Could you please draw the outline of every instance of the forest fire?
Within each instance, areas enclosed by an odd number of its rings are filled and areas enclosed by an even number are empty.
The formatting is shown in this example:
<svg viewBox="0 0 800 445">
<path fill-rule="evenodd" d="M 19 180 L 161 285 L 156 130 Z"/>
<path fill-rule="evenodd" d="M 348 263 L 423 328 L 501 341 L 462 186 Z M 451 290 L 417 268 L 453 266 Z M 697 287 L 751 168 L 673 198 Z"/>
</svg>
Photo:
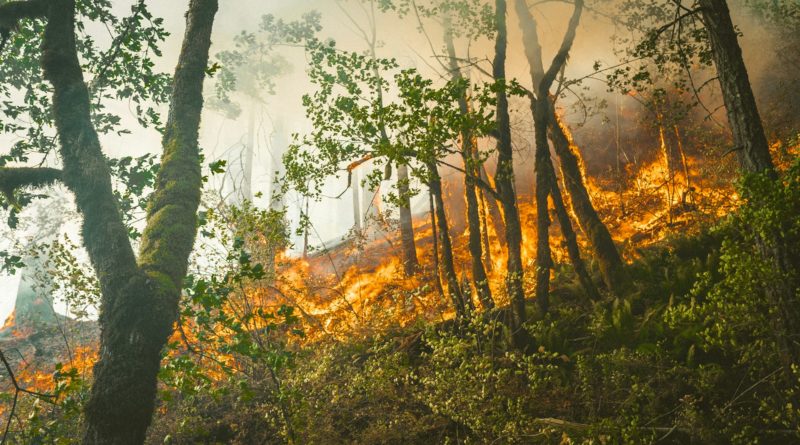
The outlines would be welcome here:
<svg viewBox="0 0 800 445">
<path fill-rule="evenodd" d="M 800 11 L 793 0 L 697 1 L 369 0 L 257 2 L 232 10 L 213 0 L 114 3 L 109 1 L 23 0 L 0 3 L 0 218 L 9 228 L 0 235 L 0 294 L 14 302 L 0 332 L 0 443 L 158 444 L 313 444 L 794 443 L 800 436 L 800 138 L 798 60 Z"/>
</svg>

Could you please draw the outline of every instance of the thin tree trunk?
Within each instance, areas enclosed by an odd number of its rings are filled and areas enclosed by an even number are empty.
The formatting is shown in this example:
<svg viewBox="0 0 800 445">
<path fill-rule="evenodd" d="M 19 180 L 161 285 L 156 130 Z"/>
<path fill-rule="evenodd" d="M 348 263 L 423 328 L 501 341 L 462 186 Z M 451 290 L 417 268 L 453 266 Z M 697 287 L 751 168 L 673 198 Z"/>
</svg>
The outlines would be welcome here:
<svg viewBox="0 0 800 445">
<path fill-rule="evenodd" d="M 550 167 L 551 173 L 548 175 L 552 178 L 551 187 L 551 198 L 552 198 L 561 230 L 567 249 L 570 260 L 581 285 L 591 300 L 596 301 L 600 300 L 600 294 L 591 277 L 581 256 L 576 234 L 573 228 L 572 223 L 564 203 L 562 195 L 557 183 L 551 160 Z"/>
<path fill-rule="evenodd" d="M 691 192 L 691 178 L 688 163 L 687 157 L 684 150 L 683 146 L 683 142 L 679 128 L 677 124 L 673 126 L 677 150 L 679 154 L 684 175 L 684 185 L 686 189 L 683 200 L 685 204 L 685 195 Z"/>
<path fill-rule="evenodd" d="M 434 198 L 432 190 L 429 187 L 429 193 L 430 219 L 432 231 L 433 261 L 433 266 L 435 277 L 435 283 L 438 294 L 443 301 L 445 297 L 441 276 L 439 257 L 439 248 L 437 224 Z"/>
<path fill-rule="evenodd" d="M 511 305 L 511 328 L 515 347 L 525 349 L 529 340 L 523 325 L 527 318 L 523 282 L 523 269 L 521 249 L 522 235 L 515 189 L 515 184 L 508 98 L 503 88 L 498 88 L 496 112 L 498 139 L 497 145 L 498 157 L 497 171 L 495 178 L 505 219 L 505 234 L 508 253 L 506 286 Z M 496 0 L 494 21 L 496 30 L 495 55 L 493 63 L 493 76 L 496 82 L 506 82 L 507 34 L 507 0 Z"/>
<path fill-rule="evenodd" d="M 673 220 L 673 212 L 674 190 L 675 189 L 673 160 L 671 146 L 668 142 L 666 132 L 663 121 L 663 117 L 659 112 L 658 116 L 659 136 L 659 141 L 661 153 L 664 159 L 666 173 L 665 174 L 665 182 L 666 192 L 665 194 L 667 215 L 669 224 L 672 224 Z"/>
<path fill-rule="evenodd" d="M 491 222 L 493 228 L 501 248 L 506 248 L 507 243 L 505 235 L 505 223 L 496 199 L 490 195 L 488 198 L 484 192 L 484 200 Z M 483 182 L 496 189 L 496 185 L 493 179 L 489 175 L 484 164 L 480 164 L 480 177 Z"/>
<path fill-rule="evenodd" d="M 548 197 L 553 188 L 554 178 L 547 136 L 547 130 L 549 99 L 545 96 L 535 100 L 534 118 L 535 130 L 535 171 L 536 175 L 535 186 L 535 198 L 537 214 L 537 244 L 536 267 L 536 282 L 535 293 L 537 305 L 542 313 L 546 313 L 549 308 L 549 286 L 551 270 L 553 265 L 549 236 L 550 219 L 548 205 Z"/>
<path fill-rule="evenodd" d="M 358 169 L 354 169 L 351 174 L 352 176 L 351 184 L 352 190 L 353 212 L 354 222 L 354 230 L 361 233 L 362 227 L 362 219 L 361 202 L 359 192 L 361 188 L 360 185 L 360 175 Z"/>
<path fill-rule="evenodd" d="M 482 251 L 484 255 L 483 259 L 487 272 L 491 272 L 493 269 L 490 235 L 489 233 L 490 229 L 488 219 L 487 199 L 483 190 L 478 190 L 479 195 L 480 213 L 480 218 L 481 240 L 483 247 Z"/>
<path fill-rule="evenodd" d="M 460 318 L 466 315 L 466 308 L 463 296 L 460 287 L 458 277 L 455 270 L 452 248 L 452 243 L 449 232 L 449 226 L 442 195 L 441 181 L 436 164 L 428 164 L 429 174 L 429 187 L 434 200 L 437 227 L 439 238 L 439 248 L 441 257 L 440 264 L 443 270 L 445 279 L 447 283 L 447 290 L 456 311 L 456 316 Z"/>
<path fill-rule="evenodd" d="M 569 202 L 580 228 L 589 241 L 594 256 L 597 262 L 606 287 L 613 292 L 619 294 L 625 289 L 626 277 L 623 261 L 607 227 L 602 221 L 593 205 L 589 194 L 584 183 L 576 148 L 571 143 L 562 124 L 553 110 L 551 105 L 551 118 L 556 119 L 556 125 L 549 125 L 554 148 L 558 156 L 562 179 L 569 196 Z"/>
<path fill-rule="evenodd" d="M 589 240 L 594 256 L 598 262 L 605 284 L 611 291 L 618 292 L 622 289 L 625 280 L 622 260 L 607 228 L 596 212 L 585 184 L 578 150 L 572 144 L 566 129 L 555 112 L 551 99 L 547 114 L 549 135 L 558 158 L 563 181 L 570 205 L 581 229 Z M 523 33 L 525 50 L 529 65 L 534 91 L 538 91 L 545 74 L 536 21 L 530 11 L 525 0 L 515 0 L 517 13 Z M 533 111 L 537 107 L 532 103 L 531 107 Z"/>
<path fill-rule="evenodd" d="M 407 166 L 403 164 L 399 164 L 397 168 L 398 180 L 398 191 L 400 195 L 401 203 L 399 209 L 399 213 L 401 240 L 404 258 L 403 265 L 405 275 L 410 277 L 415 274 L 419 266 L 416 249 L 414 234 L 412 215 L 410 205 L 409 180 L 408 170 Z"/>
<path fill-rule="evenodd" d="M 469 236 L 468 243 L 471 259 L 472 281 L 480 301 L 485 310 L 495 307 L 488 281 L 488 277 L 483 262 L 483 249 L 481 235 L 480 213 L 476 183 L 475 179 L 479 176 L 478 167 L 480 162 L 475 155 L 476 148 L 472 132 L 465 128 L 461 133 L 461 154 L 464 165 L 465 195 Z M 449 67 L 452 80 L 459 81 L 464 78 L 458 65 L 456 52 L 449 20 L 445 20 L 446 25 L 444 31 L 446 46 L 449 58 Z M 460 113 L 464 116 L 470 113 L 466 93 L 458 99 Z"/>
</svg>

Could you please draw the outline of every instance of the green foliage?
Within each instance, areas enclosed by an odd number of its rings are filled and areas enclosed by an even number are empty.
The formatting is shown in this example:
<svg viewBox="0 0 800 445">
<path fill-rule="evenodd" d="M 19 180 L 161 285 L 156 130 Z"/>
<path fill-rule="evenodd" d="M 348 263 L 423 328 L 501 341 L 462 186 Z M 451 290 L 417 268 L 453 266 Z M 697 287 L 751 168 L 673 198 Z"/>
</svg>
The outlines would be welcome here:
<svg viewBox="0 0 800 445">
<path fill-rule="evenodd" d="M 134 224 L 144 219 L 150 197 L 154 190 L 155 181 L 160 165 L 156 156 L 152 154 L 147 154 L 137 158 L 127 157 L 116 159 L 109 159 L 109 165 L 113 176 L 116 180 L 114 186 L 114 193 L 131 239 L 138 239 L 142 234 Z"/>
<path fill-rule="evenodd" d="M 787 402 L 798 386 L 783 379 L 772 329 L 774 318 L 763 292 L 770 281 L 782 279 L 761 260 L 757 244 L 762 235 L 779 231 L 790 243 L 798 240 L 800 161 L 779 180 L 758 176 L 744 179 L 739 192 L 745 201 L 739 212 L 701 235 L 671 239 L 641 252 L 641 258 L 629 268 L 635 285 L 627 295 L 594 303 L 556 286 L 551 313 L 528 322 L 527 328 L 539 347 L 528 355 L 508 349 L 503 313 L 477 314 L 465 323 L 420 325 L 363 339 L 315 342 L 312 347 L 297 349 L 272 343 L 277 349 L 265 355 L 235 336 L 227 340 L 225 349 L 275 371 L 267 381 L 241 374 L 213 382 L 193 377 L 173 380 L 183 390 L 170 401 L 183 408 L 170 426 L 160 425 L 176 443 L 215 439 L 240 444 L 269 431 L 269 443 L 392 443 L 415 444 L 440 443 L 600 444 L 699 443 L 717 444 L 788 443 L 795 438 L 797 410 Z M 233 293 L 224 281 L 196 281 L 188 291 L 199 310 L 191 317 L 221 320 L 217 307 Z M 229 259 L 243 277 L 260 274 L 240 251 Z M 171 360 L 168 374 L 190 376 L 192 360 L 183 355 Z M 277 313 L 273 332 L 291 332 Z M 241 408 L 233 420 L 226 415 Z M 279 391 L 271 379 L 281 382 Z"/>
<path fill-rule="evenodd" d="M 513 93 L 522 94 L 521 88 L 517 84 L 503 85 L 499 83 L 472 85 L 465 79 L 449 81 L 439 87 L 413 69 L 401 69 L 397 61 L 338 50 L 333 42 L 310 41 L 307 46 L 311 65 L 308 75 L 316 88 L 315 93 L 304 95 L 303 103 L 314 130 L 291 146 L 284 158 L 289 186 L 304 194 L 319 198 L 324 180 L 331 176 L 337 176 L 368 159 L 376 165 L 408 165 L 412 175 L 424 182 L 428 182 L 430 173 L 428 166 L 442 161 L 446 156 L 458 152 L 458 136 L 466 129 L 477 137 L 487 136 L 494 129 L 493 106 L 495 88 L 507 88 Z M 469 113 L 462 113 L 457 102 L 466 95 L 472 99 L 473 106 Z M 373 188 L 385 177 L 377 172 L 364 180 Z M 485 160 L 489 153 L 480 153 L 479 160 Z"/>
</svg>

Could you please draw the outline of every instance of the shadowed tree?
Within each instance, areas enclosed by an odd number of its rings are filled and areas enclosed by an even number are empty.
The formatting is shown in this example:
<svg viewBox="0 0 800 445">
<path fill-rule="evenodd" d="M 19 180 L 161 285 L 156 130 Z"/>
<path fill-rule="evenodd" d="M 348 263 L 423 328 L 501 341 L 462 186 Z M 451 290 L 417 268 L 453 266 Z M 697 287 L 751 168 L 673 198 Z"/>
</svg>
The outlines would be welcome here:
<svg viewBox="0 0 800 445">
<path fill-rule="evenodd" d="M 496 88 L 496 121 L 498 161 L 495 181 L 503 210 L 506 246 L 507 250 L 507 271 L 506 286 L 511 305 L 513 341 L 516 347 L 523 348 L 527 346 L 528 339 L 523 327 L 527 318 L 523 285 L 522 242 L 522 233 L 514 183 L 513 151 L 507 91 L 505 87 L 506 81 L 506 64 L 508 40 L 507 29 L 507 2 L 503 0 L 496 0 L 494 22 L 496 35 L 493 65 L 493 76 L 496 82 L 504 82 Z"/>
<path fill-rule="evenodd" d="M 59 179 L 75 195 L 76 205 L 83 218 L 82 237 L 93 267 L 99 279 L 102 294 L 99 321 L 102 333 L 99 359 L 94 369 L 94 384 L 85 408 L 86 427 L 83 442 L 87 444 L 142 444 L 154 410 L 157 377 L 162 350 L 177 318 L 180 294 L 196 232 L 198 209 L 202 184 L 198 135 L 212 26 L 217 9 L 217 0 L 191 0 L 186 15 L 186 30 L 173 82 L 169 116 L 164 129 L 162 161 L 147 214 L 147 221 L 137 258 L 112 188 L 109 164 L 102 150 L 91 112 L 91 95 L 79 62 L 76 34 L 76 4 L 74 0 L 29 0 L 0 5 L 0 23 L 14 25 L 22 20 L 43 20 L 45 24 L 42 40 L 41 65 L 45 79 L 52 85 L 52 114 L 58 137 L 59 152 L 63 166 Z M 22 185 L 36 185 L 47 172 L 43 171 Z M 0 172 L 0 183 L 15 170 L 4 167 Z"/>
<path fill-rule="evenodd" d="M 530 75 L 536 97 L 531 97 L 531 108 L 536 120 L 536 101 L 544 99 L 549 104 L 541 104 L 543 115 L 538 119 L 547 118 L 546 130 L 558 156 L 564 186 L 568 196 L 568 201 L 581 229 L 589 241 L 606 285 L 611 290 L 616 292 L 620 291 L 624 281 L 623 263 L 611 236 L 592 204 L 584 179 L 580 164 L 579 154 L 567 135 L 565 127 L 556 113 L 554 105 L 554 98 L 550 93 L 548 85 L 545 98 L 538 97 L 545 73 L 538 33 L 538 26 L 525 0 L 514 0 L 523 35 L 526 56 L 530 67 Z M 584 268 L 576 244 L 571 241 L 574 237 L 569 219 L 564 217 L 563 205 L 556 205 L 560 225 L 565 233 L 571 259 L 584 287 L 590 295 L 597 295 L 596 289 L 588 278 L 588 274 L 580 270 Z M 553 193 L 554 200 L 561 201 L 560 193 L 554 188 Z M 551 170 L 551 167 L 542 167 Z"/>
<path fill-rule="evenodd" d="M 734 148 L 742 172 L 746 174 L 760 174 L 774 180 L 777 176 L 764 130 L 738 40 L 738 32 L 733 24 L 726 0 L 699 0 L 699 10 L 708 34 L 713 61 L 716 67 L 730 128 L 733 135 Z M 796 380 L 795 366 L 800 362 L 800 310 L 797 303 L 800 275 L 798 268 L 800 261 L 800 249 L 797 245 L 787 241 L 791 235 L 780 229 L 765 233 L 757 233 L 757 243 L 761 256 L 784 278 L 767 285 L 765 292 L 777 322 L 774 330 L 786 379 L 791 382 Z"/>
</svg>

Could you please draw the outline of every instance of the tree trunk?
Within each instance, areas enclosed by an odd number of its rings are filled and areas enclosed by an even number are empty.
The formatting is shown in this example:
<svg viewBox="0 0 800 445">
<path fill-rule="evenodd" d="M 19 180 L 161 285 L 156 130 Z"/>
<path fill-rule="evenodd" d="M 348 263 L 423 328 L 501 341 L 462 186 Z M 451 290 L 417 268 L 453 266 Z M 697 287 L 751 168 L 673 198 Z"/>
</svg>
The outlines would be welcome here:
<svg viewBox="0 0 800 445">
<path fill-rule="evenodd" d="M 358 169 L 354 169 L 351 173 L 352 198 L 353 204 L 354 230 L 358 232 L 362 232 L 362 216 L 360 195 L 359 192 L 361 188 L 360 183 L 360 175 Z"/>
<path fill-rule="evenodd" d="M 554 169 L 550 175 L 553 180 L 551 184 L 551 194 L 561 230 L 571 263 L 582 287 L 592 301 L 599 301 L 600 295 L 591 277 L 581 256 L 576 234 L 573 228 L 572 223 L 563 200 L 561 192 L 555 179 L 555 172 Z M 550 165 L 552 171 L 552 162 Z"/>
<path fill-rule="evenodd" d="M 549 98 L 545 97 L 536 99 L 534 113 L 535 135 L 535 171 L 536 175 L 535 186 L 535 193 L 537 216 L 537 244 L 536 267 L 536 282 L 535 293 L 537 305 L 543 314 L 547 312 L 549 307 L 549 286 L 551 270 L 553 265 L 549 236 L 550 219 L 548 205 L 548 196 L 553 189 L 554 178 L 547 137 L 547 112 L 549 105 Z"/>
<path fill-rule="evenodd" d="M 455 270 L 452 249 L 452 244 L 449 232 L 449 227 L 442 194 L 441 180 L 436 165 L 431 163 L 427 165 L 429 172 L 429 188 L 434 201 L 437 229 L 439 237 L 440 263 L 443 270 L 445 279 L 447 283 L 447 290 L 455 309 L 457 317 L 462 318 L 466 313 L 466 308 L 463 296 L 460 287 L 458 278 Z"/>
<path fill-rule="evenodd" d="M 746 172 L 760 172 L 765 171 L 774 176 L 774 168 L 767 141 L 738 41 L 738 34 L 731 20 L 726 0 L 699 0 L 703 21 L 708 31 L 712 49 L 712 54 L 716 67 L 738 159 L 742 170 Z"/>
<path fill-rule="evenodd" d="M 486 195 L 483 190 L 478 189 L 478 194 L 480 207 L 479 211 L 481 235 L 482 249 L 484 257 L 483 259 L 487 272 L 491 272 L 494 266 L 492 260 L 490 233 L 489 235 L 490 229 L 488 221 L 488 205 Z"/>
<path fill-rule="evenodd" d="M 675 169 L 673 164 L 672 147 L 668 140 L 662 116 L 659 112 L 658 116 L 659 136 L 659 141 L 661 153 L 664 159 L 664 163 L 666 172 L 664 177 L 666 191 L 665 195 L 668 223 L 672 224 L 674 216 L 673 208 L 675 188 L 674 173 Z"/>
<path fill-rule="evenodd" d="M 493 228 L 501 248 L 506 248 L 505 225 L 503 217 L 497 202 L 496 198 L 492 196 L 487 197 L 484 192 L 484 201 Z M 496 189 L 496 185 L 492 178 L 489 175 L 484 164 L 480 164 L 480 177 L 483 182 Z"/>
<path fill-rule="evenodd" d="M 217 0 L 192 0 L 187 15 L 187 28 L 175 76 L 171 106 L 163 141 L 163 157 L 149 209 L 138 262 L 129 241 L 128 234 L 112 191 L 110 172 L 90 116 L 90 98 L 76 50 L 74 0 L 51 0 L 48 4 L 47 23 L 44 35 L 42 64 L 45 77 L 53 86 L 53 114 L 61 148 L 64 184 L 75 194 L 76 204 L 83 217 L 82 233 L 85 246 L 99 280 L 102 295 L 99 321 L 101 326 L 100 357 L 94 368 L 94 382 L 85 409 L 85 444 L 142 444 L 154 410 L 157 376 L 163 347 L 178 316 L 178 302 L 196 232 L 196 216 L 202 185 L 197 137 L 202 105 L 202 89 L 207 65 L 211 30 L 217 7 Z"/>
<path fill-rule="evenodd" d="M 403 265 L 405 275 L 409 277 L 414 275 L 419 266 L 416 249 L 414 234 L 412 215 L 410 205 L 409 180 L 408 169 L 406 165 L 401 164 L 397 166 L 398 182 L 398 191 L 400 195 L 401 203 L 399 210 L 400 229 L 402 246 L 404 258 Z"/>
<path fill-rule="evenodd" d="M 569 202 L 574 214 L 583 233 L 588 239 L 605 284 L 610 291 L 620 294 L 625 289 L 626 277 L 624 264 L 608 229 L 601 219 L 593 205 L 589 194 L 584 183 L 576 148 L 572 145 L 559 120 L 555 124 L 550 126 L 550 130 L 554 144 L 554 148 L 558 157 L 563 182 L 569 196 Z M 551 118 L 558 119 L 551 105 Z"/>
<path fill-rule="evenodd" d="M 494 303 L 489 285 L 488 278 L 483 262 L 484 256 L 481 235 L 481 228 L 480 211 L 476 184 L 476 180 L 479 176 L 479 166 L 480 162 L 475 153 L 477 148 L 471 131 L 464 129 L 461 133 L 461 153 L 464 166 L 465 195 L 469 236 L 468 243 L 471 259 L 472 281 L 480 301 L 484 309 L 490 309 L 494 307 Z M 455 81 L 463 80 L 463 76 L 457 62 L 457 57 L 453 40 L 451 28 L 447 19 L 444 31 L 446 46 L 449 58 L 449 66 L 451 78 Z M 466 93 L 458 99 L 460 112 L 464 117 L 470 113 Z"/>
<path fill-rule="evenodd" d="M 700 0 L 701 14 L 709 35 L 713 57 L 716 67 L 739 164 L 744 173 L 762 173 L 771 178 L 777 178 L 764 131 L 738 41 L 738 35 L 733 23 L 725 0 Z M 774 311 L 776 322 L 774 331 L 786 380 L 793 385 L 797 383 L 792 367 L 800 362 L 800 345 L 797 340 L 800 327 L 796 290 L 800 287 L 800 278 L 797 270 L 800 254 L 796 245 L 790 245 L 783 234 L 777 232 L 757 234 L 757 242 L 760 254 L 787 278 L 770 284 L 764 291 Z"/>
<path fill-rule="evenodd" d="M 619 292 L 623 286 L 625 280 L 622 260 L 607 228 L 596 212 L 585 184 L 580 164 L 579 152 L 573 145 L 557 115 L 551 99 L 547 112 L 549 135 L 559 160 L 559 165 L 570 205 L 581 229 L 589 240 L 594 256 L 598 262 L 606 286 L 612 291 Z M 537 25 L 524 0 L 515 0 L 517 13 L 523 34 L 526 56 L 529 63 L 531 78 L 534 88 L 537 92 L 545 75 L 542 59 L 541 47 L 539 43 Z M 530 108 L 535 109 L 534 97 Z"/>
<path fill-rule="evenodd" d="M 430 220 L 432 232 L 432 243 L 433 257 L 432 255 L 433 268 L 435 276 L 435 284 L 438 294 L 443 301 L 445 297 L 441 277 L 439 258 L 439 249 L 437 225 L 433 192 L 429 188 L 429 194 Z"/>
<path fill-rule="evenodd" d="M 497 145 L 498 157 L 497 171 L 495 181 L 503 208 L 508 257 L 506 286 L 511 305 L 512 322 L 511 327 L 515 347 L 522 349 L 527 347 L 528 339 L 523 325 L 527 318 L 523 282 L 523 268 L 521 251 L 522 235 L 516 196 L 508 98 L 503 87 L 497 89 L 497 103 L 496 112 L 498 139 Z M 496 29 L 495 56 L 493 63 L 493 76 L 496 82 L 506 82 L 507 34 L 507 25 L 506 21 L 507 7 L 507 0 L 496 0 L 494 21 Z"/>
</svg>

